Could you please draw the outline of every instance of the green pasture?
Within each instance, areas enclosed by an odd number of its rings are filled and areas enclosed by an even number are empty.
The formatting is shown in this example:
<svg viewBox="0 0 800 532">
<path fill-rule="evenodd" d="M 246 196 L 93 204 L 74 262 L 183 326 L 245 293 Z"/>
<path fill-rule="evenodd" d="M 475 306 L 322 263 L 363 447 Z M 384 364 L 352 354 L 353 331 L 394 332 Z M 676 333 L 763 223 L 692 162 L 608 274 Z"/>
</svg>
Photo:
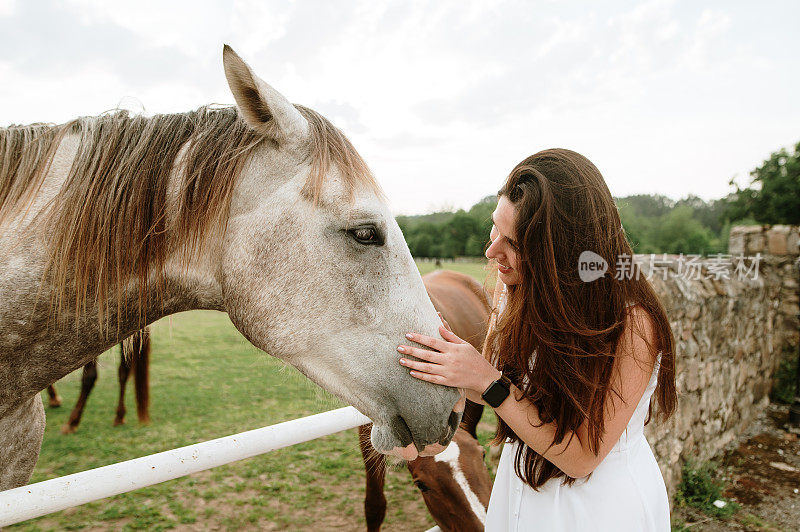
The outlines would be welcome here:
<svg viewBox="0 0 800 532">
<path fill-rule="evenodd" d="M 418 260 L 417 265 L 422 275 L 429 273 L 437 269 L 445 269 L 452 270 L 467 274 L 471 276 L 486 286 L 490 292 L 494 289 L 495 283 L 495 277 L 490 275 L 485 261 L 478 260 L 471 262 L 460 262 L 445 260 L 441 260 L 441 267 L 437 267 L 435 261 L 422 260 Z"/>
<path fill-rule="evenodd" d="M 253 348 L 234 328 L 224 313 L 197 310 L 163 319 L 152 326 L 153 350 L 151 362 L 151 425 L 141 427 L 136 420 L 132 389 L 129 385 L 127 425 L 112 428 L 117 395 L 116 367 L 119 355 L 115 348 L 99 358 L 99 377 L 77 434 L 63 435 L 59 431 L 78 395 L 81 372 L 72 373 L 57 384 L 65 404 L 59 409 L 47 409 L 48 423 L 41 454 L 32 483 L 344 406 L 287 365 Z M 363 528 L 364 472 L 355 429 L 311 442 L 61 512 L 14 526 L 8 530 L 231 529 L 256 528 L 269 530 L 336 529 L 354 530 Z M 424 530 L 434 525 L 405 468 L 394 468 L 386 479 L 388 505 L 385 530 Z M 486 275 L 482 263 L 444 263 L 444 267 L 465 272 L 483 281 Z M 480 429 L 481 440 L 485 443 L 492 435 L 494 416 L 487 411 Z M 423 274 L 435 268 L 433 262 L 418 264 Z"/>
</svg>

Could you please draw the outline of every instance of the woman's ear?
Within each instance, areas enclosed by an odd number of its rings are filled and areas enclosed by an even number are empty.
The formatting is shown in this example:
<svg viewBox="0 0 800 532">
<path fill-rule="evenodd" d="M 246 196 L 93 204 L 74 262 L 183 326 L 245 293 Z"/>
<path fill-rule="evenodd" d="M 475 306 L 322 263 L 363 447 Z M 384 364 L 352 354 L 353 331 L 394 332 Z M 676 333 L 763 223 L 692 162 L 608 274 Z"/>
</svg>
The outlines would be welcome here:
<svg viewBox="0 0 800 532">
<path fill-rule="evenodd" d="M 246 123 L 253 129 L 279 143 L 299 143 L 308 137 L 308 122 L 294 106 L 281 94 L 254 74 L 250 68 L 230 46 L 224 44 L 223 53 L 223 62 L 227 80 L 240 112 Z"/>
</svg>

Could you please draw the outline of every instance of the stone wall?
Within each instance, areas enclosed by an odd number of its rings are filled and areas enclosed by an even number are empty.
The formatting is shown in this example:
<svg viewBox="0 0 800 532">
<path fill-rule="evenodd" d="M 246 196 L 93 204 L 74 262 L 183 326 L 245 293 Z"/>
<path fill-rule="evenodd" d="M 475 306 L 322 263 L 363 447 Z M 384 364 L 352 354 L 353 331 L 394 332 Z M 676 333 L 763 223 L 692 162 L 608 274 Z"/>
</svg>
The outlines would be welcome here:
<svg viewBox="0 0 800 532">
<path fill-rule="evenodd" d="M 689 256 L 637 256 L 637 261 L 650 279 L 667 311 L 676 341 L 677 386 L 679 397 L 678 410 L 666 424 L 653 420 L 646 428 L 647 437 L 660 465 L 671 496 L 680 481 L 682 464 L 688 459 L 707 460 L 717 455 L 740 434 L 768 403 L 773 375 L 785 346 L 798 341 L 797 320 L 798 305 L 797 286 L 798 228 L 785 226 L 759 227 L 736 227 L 731 231 L 730 256 L 705 257 L 693 263 L 703 265 L 695 271 L 687 267 Z M 757 276 L 751 268 L 754 262 L 758 263 Z"/>
<path fill-rule="evenodd" d="M 779 304 L 775 327 L 781 337 L 778 342 L 793 347 L 797 347 L 800 337 L 798 330 L 798 286 L 797 261 L 800 254 L 800 226 L 775 225 L 773 226 L 748 226 L 732 228 L 729 243 L 729 253 L 733 255 L 754 255 L 760 252 L 766 259 L 766 267 L 778 274 L 777 282 L 781 282 L 781 289 L 777 297 Z"/>
</svg>

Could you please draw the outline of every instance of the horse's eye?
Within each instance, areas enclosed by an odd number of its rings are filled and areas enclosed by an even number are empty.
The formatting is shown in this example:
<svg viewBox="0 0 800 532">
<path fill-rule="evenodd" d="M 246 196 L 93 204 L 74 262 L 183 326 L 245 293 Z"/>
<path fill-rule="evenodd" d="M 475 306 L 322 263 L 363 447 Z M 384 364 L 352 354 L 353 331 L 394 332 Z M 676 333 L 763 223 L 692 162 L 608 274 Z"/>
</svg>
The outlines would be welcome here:
<svg viewBox="0 0 800 532">
<path fill-rule="evenodd" d="M 423 493 L 430 491 L 430 488 L 423 482 L 419 480 L 417 480 L 413 482 L 419 490 Z"/>
<path fill-rule="evenodd" d="M 381 245 L 384 243 L 381 233 L 374 227 L 369 226 L 367 227 L 360 227 L 349 230 L 349 232 L 356 241 L 364 245 Z"/>
</svg>

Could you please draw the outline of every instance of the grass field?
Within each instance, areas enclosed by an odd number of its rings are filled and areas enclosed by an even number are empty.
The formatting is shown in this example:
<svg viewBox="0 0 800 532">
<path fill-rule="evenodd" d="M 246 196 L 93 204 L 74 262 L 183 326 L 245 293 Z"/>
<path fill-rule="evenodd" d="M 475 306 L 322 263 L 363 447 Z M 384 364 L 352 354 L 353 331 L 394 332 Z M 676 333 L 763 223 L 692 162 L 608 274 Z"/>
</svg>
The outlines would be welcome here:
<svg viewBox="0 0 800 532">
<path fill-rule="evenodd" d="M 490 291 L 494 289 L 495 281 L 495 277 L 487 272 L 486 261 L 464 262 L 442 261 L 442 269 L 447 269 L 456 271 L 467 274 L 471 276 L 486 286 Z M 433 261 L 417 261 L 417 265 L 422 275 L 438 269 Z"/>
<path fill-rule="evenodd" d="M 59 432 L 79 392 L 80 370 L 59 381 L 58 388 L 66 404 L 59 409 L 47 409 L 47 428 L 41 454 L 32 481 L 39 481 L 344 406 L 293 369 L 253 348 L 234 328 L 224 313 L 196 311 L 175 315 L 154 324 L 151 370 L 151 425 L 142 427 L 137 423 L 131 394 L 127 426 L 111 426 L 116 406 L 118 350 L 113 350 L 100 356 L 98 381 L 77 434 L 63 435 Z M 364 473 L 355 429 L 311 442 L 86 505 L 13 526 L 7 530 L 77 530 L 166 529 L 189 530 L 257 528 L 267 530 L 363 530 Z M 385 530 L 424 530 L 434 525 L 405 468 L 390 471 L 385 485 L 388 502 Z M 468 273 L 483 282 L 486 274 L 481 263 L 445 263 L 443 267 Z M 493 414 L 487 411 L 479 429 L 483 444 L 492 436 Z M 435 268 L 433 263 L 421 262 L 419 268 L 423 274 Z"/>
</svg>

